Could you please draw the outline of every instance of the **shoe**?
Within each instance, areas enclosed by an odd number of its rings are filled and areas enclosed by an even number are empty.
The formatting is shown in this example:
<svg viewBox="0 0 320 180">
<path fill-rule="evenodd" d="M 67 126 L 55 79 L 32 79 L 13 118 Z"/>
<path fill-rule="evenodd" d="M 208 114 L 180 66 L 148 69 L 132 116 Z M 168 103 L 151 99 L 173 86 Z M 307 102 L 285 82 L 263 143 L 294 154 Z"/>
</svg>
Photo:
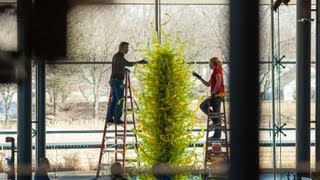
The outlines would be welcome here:
<svg viewBox="0 0 320 180">
<path fill-rule="evenodd" d="M 212 122 L 208 127 L 209 130 L 211 130 L 215 128 L 216 127 L 220 127 L 222 125 L 222 121 L 220 119 L 218 120 L 213 120 Z"/>
<path fill-rule="evenodd" d="M 222 137 L 218 137 L 210 136 L 212 137 L 207 138 L 212 141 L 215 140 L 220 140 L 221 138 Z"/>
<path fill-rule="evenodd" d="M 114 121 L 114 124 L 120 124 L 118 125 L 124 124 L 124 122 L 120 120 L 116 121 Z"/>
<path fill-rule="evenodd" d="M 213 123 L 208 126 L 208 130 L 212 130 L 218 128 L 216 129 L 221 129 L 221 123 L 219 124 L 215 124 Z"/>
<path fill-rule="evenodd" d="M 217 121 L 217 118 L 216 120 L 212 120 L 212 124 L 210 125 L 217 126 L 221 126 L 222 122 L 219 118 Z"/>
<path fill-rule="evenodd" d="M 105 121 L 108 123 L 114 123 L 114 120 L 113 119 L 109 119 Z"/>
<path fill-rule="evenodd" d="M 213 136 L 209 137 L 209 140 L 220 140 L 221 138 L 221 134 L 219 135 L 214 134 Z"/>
</svg>

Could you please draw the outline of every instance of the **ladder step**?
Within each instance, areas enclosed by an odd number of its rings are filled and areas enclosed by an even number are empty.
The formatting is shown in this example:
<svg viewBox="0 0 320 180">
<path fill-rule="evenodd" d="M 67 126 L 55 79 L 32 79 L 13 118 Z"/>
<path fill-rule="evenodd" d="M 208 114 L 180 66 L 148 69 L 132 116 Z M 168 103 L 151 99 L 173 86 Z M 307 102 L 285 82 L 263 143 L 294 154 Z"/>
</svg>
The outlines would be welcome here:
<svg viewBox="0 0 320 180">
<path fill-rule="evenodd" d="M 108 149 L 113 148 L 113 149 L 116 148 L 122 148 L 123 146 L 123 144 L 117 144 L 119 145 L 114 144 L 112 145 L 107 145 L 106 144 L 105 149 L 110 148 Z"/>
<path fill-rule="evenodd" d="M 224 113 L 211 112 L 207 115 L 212 116 L 224 116 Z"/>
<path fill-rule="evenodd" d="M 114 150 L 104 149 L 103 152 L 108 153 L 123 153 L 123 150 L 122 149 Z"/>
<path fill-rule="evenodd" d="M 124 138 L 124 136 L 105 136 L 106 139 L 118 139 L 123 140 Z"/>
<path fill-rule="evenodd" d="M 105 126 L 107 127 L 107 128 L 111 126 L 115 126 L 116 125 L 117 127 L 121 126 L 122 127 L 125 125 L 123 124 L 113 124 L 115 123 L 106 122 Z M 130 125 L 135 123 L 131 120 L 127 120 L 127 125 L 130 124 Z"/>
<path fill-rule="evenodd" d="M 226 127 L 227 126 L 223 126 L 219 125 L 221 126 L 216 126 L 210 127 L 210 124 L 208 129 L 204 129 L 210 131 L 217 129 L 221 129 L 220 130 L 225 132 L 227 130 Z"/>
<path fill-rule="evenodd" d="M 133 108 L 129 108 L 126 110 L 130 112 L 131 111 L 136 111 L 140 109 L 136 108 L 131 109 Z"/>
<path fill-rule="evenodd" d="M 219 152 L 215 152 L 211 154 L 208 155 L 209 157 L 217 155 L 228 155 L 228 153 L 223 151 Z"/>
<path fill-rule="evenodd" d="M 208 138 L 208 142 L 222 143 L 226 143 L 226 139 L 220 139 L 222 138 L 218 139 L 212 138 Z"/>
<path fill-rule="evenodd" d="M 134 124 L 132 120 L 128 121 L 127 119 L 127 124 Z"/>
<path fill-rule="evenodd" d="M 113 164 L 107 163 L 103 163 L 98 165 L 101 167 L 105 167 L 110 166 Z"/>
</svg>

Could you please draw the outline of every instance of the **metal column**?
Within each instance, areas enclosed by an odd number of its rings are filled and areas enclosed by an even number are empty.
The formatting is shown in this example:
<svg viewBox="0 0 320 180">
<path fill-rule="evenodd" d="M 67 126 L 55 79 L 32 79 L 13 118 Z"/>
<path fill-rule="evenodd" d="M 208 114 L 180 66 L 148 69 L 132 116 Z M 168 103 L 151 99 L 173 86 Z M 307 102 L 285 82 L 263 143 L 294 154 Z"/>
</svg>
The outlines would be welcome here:
<svg viewBox="0 0 320 180">
<path fill-rule="evenodd" d="M 316 117 L 316 128 L 315 133 L 316 139 L 315 137 L 316 143 L 315 143 L 316 163 L 316 174 L 319 175 L 320 175 L 320 115 L 319 117 L 320 109 L 320 86 L 319 88 L 320 82 L 320 72 L 319 74 L 320 68 L 320 53 L 319 48 L 320 42 L 320 0 L 316 0 L 316 105 L 316 109 L 315 113 Z"/>
<path fill-rule="evenodd" d="M 17 0 L 17 8 L 18 42 L 18 51 L 20 55 L 21 66 L 17 68 L 18 73 L 25 73 L 25 77 L 23 77 L 21 81 L 18 81 L 18 114 L 17 145 L 17 180 L 32 180 L 32 148 L 31 133 L 32 127 L 31 123 L 32 101 L 31 95 L 32 91 L 31 78 L 32 73 L 31 68 L 31 39 L 31 29 L 31 16 L 32 0 Z"/>
<path fill-rule="evenodd" d="M 37 117 L 36 132 L 37 132 L 36 137 L 36 168 L 38 169 L 39 167 L 40 159 L 44 157 L 46 157 L 46 114 L 45 101 L 46 97 L 45 78 L 45 64 L 44 60 L 38 60 L 37 67 L 37 82 L 36 80 L 37 92 L 36 98 L 37 104 L 37 114 L 36 119 Z"/>
<path fill-rule="evenodd" d="M 296 49 L 297 53 L 296 72 L 296 164 L 297 178 L 298 180 L 304 177 L 310 177 L 310 92 L 311 62 L 310 58 L 311 54 L 310 48 L 311 44 L 311 24 L 310 20 L 311 14 L 311 0 L 297 0 L 297 30 Z"/>
<path fill-rule="evenodd" d="M 230 179 L 244 180 L 251 179 L 259 179 L 259 160 L 258 137 L 259 101 L 259 18 L 259 0 L 253 0 L 251 1 L 245 0 L 230 1 L 231 24 L 230 25 L 230 74 L 230 131 L 231 144 L 230 148 L 231 156 L 231 160 Z"/>
<path fill-rule="evenodd" d="M 161 6 L 160 7 L 161 0 L 155 0 L 155 28 L 157 32 L 158 35 L 158 39 L 161 44 L 161 8 L 160 10 Z"/>
<path fill-rule="evenodd" d="M 273 146 L 273 178 L 276 179 L 276 173 L 275 171 L 277 167 L 276 158 L 276 141 L 275 134 L 276 130 L 274 125 L 276 124 L 276 120 L 275 109 L 276 111 L 275 104 L 275 75 L 274 66 L 276 62 L 275 61 L 274 50 L 275 46 L 274 39 L 274 11 L 272 8 L 274 2 L 275 1 L 271 0 L 270 6 L 271 16 L 271 49 L 272 67 L 272 114 L 273 134 L 272 138 Z"/>
</svg>

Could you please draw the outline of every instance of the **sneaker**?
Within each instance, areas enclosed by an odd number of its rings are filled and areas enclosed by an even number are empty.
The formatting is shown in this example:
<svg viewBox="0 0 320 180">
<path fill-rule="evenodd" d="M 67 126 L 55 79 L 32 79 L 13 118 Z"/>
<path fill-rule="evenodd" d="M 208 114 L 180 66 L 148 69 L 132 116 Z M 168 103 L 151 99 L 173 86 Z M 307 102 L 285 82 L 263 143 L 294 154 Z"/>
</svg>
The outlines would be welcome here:
<svg viewBox="0 0 320 180">
<path fill-rule="evenodd" d="M 208 138 L 210 141 L 220 140 L 222 138 L 220 137 L 216 137 L 212 136 Z"/>
<path fill-rule="evenodd" d="M 114 121 L 115 124 L 119 124 L 120 125 L 124 124 L 124 122 L 120 120 L 116 121 Z"/>
<path fill-rule="evenodd" d="M 108 123 L 114 123 L 114 120 L 113 119 L 109 119 L 105 121 Z"/>
<path fill-rule="evenodd" d="M 221 126 L 222 122 L 219 118 L 218 120 L 212 120 L 212 124 L 211 125 L 217 126 Z"/>
<path fill-rule="evenodd" d="M 208 126 L 208 130 L 219 129 L 221 129 L 221 123 L 219 124 L 215 124 L 213 123 Z"/>
<path fill-rule="evenodd" d="M 221 134 L 219 135 L 214 134 L 213 136 L 209 137 L 209 140 L 220 140 L 221 138 Z"/>
</svg>

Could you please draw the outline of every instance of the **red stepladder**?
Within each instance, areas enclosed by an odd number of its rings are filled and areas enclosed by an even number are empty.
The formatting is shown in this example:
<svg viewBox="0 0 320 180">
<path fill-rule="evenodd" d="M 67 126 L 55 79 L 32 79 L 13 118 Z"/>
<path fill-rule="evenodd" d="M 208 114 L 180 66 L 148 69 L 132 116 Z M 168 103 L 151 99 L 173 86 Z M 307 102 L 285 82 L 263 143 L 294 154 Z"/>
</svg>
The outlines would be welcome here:
<svg viewBox="0 0 320 180">
<path fill-rule="evenodd" d="M 226 114 L 225 99 L 223 99 L 221 105 L 222 103 L 222 112 L 218 113 L 214 113 L 210 111 L 210 102 L 209 104 L 207 120 L 207 125 L 205 142 L 204 153 L 204 164 L 205 172 L 204 179 L 228 179 L 227 174 L 228 169 L 230 160 L 229 145 L 228 123 L 227 121 Z M 216 129 L 220 129 L 222 134 L 221 138 L 210 138 L 213 134 Z M 214 125 L 210 119 L 214 117 L 219 117 L 221 121 L 221 125 Z"/>
<path fill-rule="evenodd" d="M 112 164 L 117 163 L 121 163 L 121 175 L 124 176 L 129 168 L 127 165 L 128 162 L 132 163 L 135 162 L 135 159 L 138 155 L 135 153 L 139 151 L 138 140 L 137 135 L 132 132 L 132 129 L 136 129 L 136 110 L 140 110 L 137 101 L 133 97 L 130 78 L 130 70 L 126 69 L 124 87 L 123 112 L 123 124 L 116 124 L 105 121 L 100 150 L 98 164 L 97 168 L 96 179 L 98 179 L 104 170 L 104 174 L 110 174 Z M 112 91 L 111 90 L 109 96 L 108 107 L 109 107 L 112 95 Z M 134 165 L 140 166 L 140 163 Z M 131 130 L 128 128 L 132 128 Z"/>
</svg>

